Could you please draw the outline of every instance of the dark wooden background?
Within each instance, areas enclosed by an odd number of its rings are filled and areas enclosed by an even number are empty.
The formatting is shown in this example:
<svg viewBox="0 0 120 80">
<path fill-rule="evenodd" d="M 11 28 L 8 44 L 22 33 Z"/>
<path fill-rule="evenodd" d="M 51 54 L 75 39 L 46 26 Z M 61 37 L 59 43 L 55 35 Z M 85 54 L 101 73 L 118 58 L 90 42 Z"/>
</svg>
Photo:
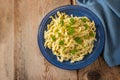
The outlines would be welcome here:
<svg viewBox="0 0 120 80">
<path fill-rule="evenodd" d="M 46 14 L 53 9 L 60 6 L 65 5 L 76 5 L 75 0 L 0 0 L 0 80 L 120 80 L 120 66 L 111 68 L 107 66 L 107 65 L 102 57 L 100 57 L 92 64 L 83 69 L 79 70 L 69 71 L 71 70 L 64 70 L 56 67 L 47 62 L 45 58 L 42 55 L 39 49 L 37 42 L 37 38 L 38 28 L 41 21 Z"/>
</svg>

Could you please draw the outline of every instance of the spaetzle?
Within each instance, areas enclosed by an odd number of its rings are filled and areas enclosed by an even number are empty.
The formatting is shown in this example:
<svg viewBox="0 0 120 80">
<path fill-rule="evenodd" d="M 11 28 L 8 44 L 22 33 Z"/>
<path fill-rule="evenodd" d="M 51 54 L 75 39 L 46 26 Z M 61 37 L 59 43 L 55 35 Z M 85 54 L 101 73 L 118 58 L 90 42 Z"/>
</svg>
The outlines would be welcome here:
<svg viewBox="0 0 120 80">
<path fill-rule="evenodd" d="M 73 15 L 70 16 L 65 13 L 61 12 L 57 12 L 57 15 L 49 17 L 53 20 L 47 25 L 47 29 L 48 30 L 44 31 L 44 37 L 45 41 L 44 46 L 50 48 L 48 49 L 52 49 L 53 54 L 57 56 L 58 61 L 62 62 L 65 61 L 69 61 L 69 59 L 71 63 L 75 63 L 74 62 L 82 60 L 85 56 L 86 55 L 91 53 L 93 49 L 94 45 L 94 41 L 96 40 L 95 35 L 96 37 L 96 30 L 94 21 L 90 21 L 90 19 L 84 16 L 83 17 L 79 17 L 75 16 L 73 18 Z"/>
</svg>

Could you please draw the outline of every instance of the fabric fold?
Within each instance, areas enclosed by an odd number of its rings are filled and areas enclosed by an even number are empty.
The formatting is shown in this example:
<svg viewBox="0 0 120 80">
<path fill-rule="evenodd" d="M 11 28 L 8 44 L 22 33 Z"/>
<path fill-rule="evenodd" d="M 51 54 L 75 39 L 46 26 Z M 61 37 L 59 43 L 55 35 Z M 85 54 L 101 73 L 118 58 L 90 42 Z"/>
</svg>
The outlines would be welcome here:
<svg viewBox="0 0 120 80">
<path fill-rule="evenodd" d="M 105 44 L 103 54 L 103 56 L 106 62 L 110 67 L 118 65 L 120 65 L 120 30 L 119 32 L 120 28 L 120 4 L 119 6 L 120 0 L 113 0 L 115 1 L 111 0 L 76 0 L 77 4 L 81 6 L 83 6 L 89 9 L 97 15 L 101 21 L 104 27 L 105 33 Z"/>
</svg>

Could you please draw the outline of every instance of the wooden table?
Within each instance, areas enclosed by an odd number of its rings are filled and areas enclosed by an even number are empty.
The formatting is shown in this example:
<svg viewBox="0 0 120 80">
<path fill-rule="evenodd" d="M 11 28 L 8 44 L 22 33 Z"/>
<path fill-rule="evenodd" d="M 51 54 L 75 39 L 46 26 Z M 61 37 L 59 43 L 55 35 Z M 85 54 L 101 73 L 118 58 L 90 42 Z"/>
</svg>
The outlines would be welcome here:
<svg viewBox="0 0 120 80">
<path fill-rule="evenodd" d="M 64 70 L 56 67 L 52 65 L 48 62 L 46 60 L 42 55 L 39 49 L 37 41 L 38 28 L 41 21 L 46 14 L 53 9 L 60 6 L 65 5 L 75 5 L 75 1 L 73 0 L 0 0 L 0 80 L 120 80 L 120 66 L 111 68 L 107 66 L 107 65 L 102 57 L 99 57 L 94 63 L 83 69 L 70 71 L 71 70 Z"/>
</svg>

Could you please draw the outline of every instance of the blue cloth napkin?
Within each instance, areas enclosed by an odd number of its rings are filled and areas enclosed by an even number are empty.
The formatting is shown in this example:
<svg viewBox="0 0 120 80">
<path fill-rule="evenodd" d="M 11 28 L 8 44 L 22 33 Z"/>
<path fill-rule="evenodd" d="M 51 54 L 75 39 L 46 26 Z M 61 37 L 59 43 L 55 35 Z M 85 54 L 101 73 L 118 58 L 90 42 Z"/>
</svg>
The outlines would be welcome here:
<svg viewBox="0 0 120 80">
<path fill-rule="evenodd" d="M 105 60 L 110 67 L 118 65 L 120 65 L 120 0 L 76 0 L 77 4 L 81 6 L 87 7 L 89 9 L 97 15 L 101 21 L 104 27 L 105 33 L 105 44 L 103 53 L 104 53 L 103 55 Z"/>
</svg>

